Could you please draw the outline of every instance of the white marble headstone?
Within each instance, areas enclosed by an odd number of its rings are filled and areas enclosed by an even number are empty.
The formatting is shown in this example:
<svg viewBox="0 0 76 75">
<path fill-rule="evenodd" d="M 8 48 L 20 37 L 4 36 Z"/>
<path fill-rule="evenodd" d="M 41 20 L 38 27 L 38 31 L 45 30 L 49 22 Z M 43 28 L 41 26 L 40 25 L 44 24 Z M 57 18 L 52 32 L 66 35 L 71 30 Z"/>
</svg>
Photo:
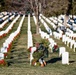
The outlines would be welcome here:
<svg viewBox="0 0 76 75">
<path fill-rule="evenodd" d="M 66 52 L 62 53 L 62 64 L 68 64 L 69 66 L 69 52 Z"/>
<path fill-rule="evenodd" d="M 65 52 L 66 51 L 65 47 L 60 47 L 59 50 L 59 56 L 60 58 L 61 54 Z"/>
</svg>

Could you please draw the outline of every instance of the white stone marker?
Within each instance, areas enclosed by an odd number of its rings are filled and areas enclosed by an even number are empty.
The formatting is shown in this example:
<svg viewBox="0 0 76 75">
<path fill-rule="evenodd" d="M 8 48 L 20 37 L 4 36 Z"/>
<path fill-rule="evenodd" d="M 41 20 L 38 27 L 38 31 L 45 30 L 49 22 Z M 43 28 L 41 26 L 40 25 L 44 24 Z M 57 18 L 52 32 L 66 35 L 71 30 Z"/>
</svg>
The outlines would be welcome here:
<svg viewBox="0 0 76 75">
<path fill-rule="evenodd" d="M 59 58 L 62 54 L 63 53 L 66 51 L 65 47 L 60 47 L 59 50 Z"/>
<path fill-rule="evenodd" d="M 68 64 L 69 66 L 69 52 L 66 52 L 62 53 L 62 64 Z"/>
</svg>

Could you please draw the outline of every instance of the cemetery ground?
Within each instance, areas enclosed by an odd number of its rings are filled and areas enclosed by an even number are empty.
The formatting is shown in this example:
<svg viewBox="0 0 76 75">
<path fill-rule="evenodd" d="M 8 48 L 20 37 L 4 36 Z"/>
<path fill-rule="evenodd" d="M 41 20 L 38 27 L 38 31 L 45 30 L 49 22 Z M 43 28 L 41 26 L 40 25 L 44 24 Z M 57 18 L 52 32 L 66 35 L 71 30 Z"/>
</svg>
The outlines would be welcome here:
<svg viewBox="0 0 76 75">
<path fill-rule="evenodd" d="M 61 57 L 59 57 L 58 52 L 51 53 L 51 50 L 49 50 L 49 56 L 50 57 L 46 58 L 45 59 L 47 63 L 48 64 L 44 67 L 38 66 L 31 66 L 29 62 L 29 57 L 28 59 L 29 54 L 27 50 L 27 33 L 28 19 L 29 18 L 25 17 L 23 25 L 21 31 L 20 35 L 14 40 L 12 45 L 11 52 L 9 52 L 9 58 L 5 59 L 8 63 L 8 66 L 2 67 L 0 67 L 0 75 L 76 75 L 76 52 L 73 52 L 73 49 L 71 49 L 68 47 L 63 43 L 61 42 L 63 41 L 55 39 L 52 35 L 51 38 L 52 38 L 56 41 L 59 47 L 63 46 L 66 47 L 66 51 L 70 52 L 69 53 L 69 63 L 71 64 L 67 65 L 68 64 L 64 65 L 62 64 L 61 61 Z M 32 16 L 31 18 L 31 29 L 33 36 L 33 40 L 34 44 L 36 42 L 40 42 L 41 40 L 41 39 L 40 35 L 36 35 L 36 27 Z M 0 38 L 0 47 L 2 47 L 2 44 L 7 37 L 8 37 L 11 32 L 15 31 L 17 28 L 19 24 L 21 18 L 19 18 L 19 19 L 15 24 L 13 28 L 9 34 L 8 35 L 2 38 Z M 46 32 L 45 29 L 41 23 L 41 26 L 40 26 L 42 30 Z"/>
</svg>

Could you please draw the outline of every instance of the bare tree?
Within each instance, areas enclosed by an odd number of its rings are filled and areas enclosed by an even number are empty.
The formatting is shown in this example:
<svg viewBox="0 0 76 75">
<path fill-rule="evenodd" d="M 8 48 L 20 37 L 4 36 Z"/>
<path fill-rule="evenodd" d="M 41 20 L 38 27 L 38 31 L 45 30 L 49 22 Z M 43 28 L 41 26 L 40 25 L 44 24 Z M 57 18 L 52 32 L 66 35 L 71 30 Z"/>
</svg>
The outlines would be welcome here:
<svg viewBox="0 0 76 75">
<path fill-rule="evenodd" d="M 41 7 L 40 0 L 27 0 L 30 2 L 32 11 L 33 11 L 35 16 L 36 16 L 37 21 L 36 28 L 36 34 L 39 34 L 39 16 L 41 9 L 40 5 Z"/>
</svg>

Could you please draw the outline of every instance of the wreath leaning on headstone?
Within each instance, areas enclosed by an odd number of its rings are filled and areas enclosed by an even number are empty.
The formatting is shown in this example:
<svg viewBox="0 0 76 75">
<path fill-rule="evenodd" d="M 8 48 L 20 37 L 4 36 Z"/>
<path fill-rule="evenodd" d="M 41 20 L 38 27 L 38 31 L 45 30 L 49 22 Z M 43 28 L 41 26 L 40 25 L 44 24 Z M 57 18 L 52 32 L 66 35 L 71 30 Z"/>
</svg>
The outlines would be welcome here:
<svg viewBox="0 0 76 75">
<path fill-rule="evenodd" d="M 59 52 L 59 48 L 58 45 L 54 45 L 52 49 L 53 52 Z"/>
</svg>

